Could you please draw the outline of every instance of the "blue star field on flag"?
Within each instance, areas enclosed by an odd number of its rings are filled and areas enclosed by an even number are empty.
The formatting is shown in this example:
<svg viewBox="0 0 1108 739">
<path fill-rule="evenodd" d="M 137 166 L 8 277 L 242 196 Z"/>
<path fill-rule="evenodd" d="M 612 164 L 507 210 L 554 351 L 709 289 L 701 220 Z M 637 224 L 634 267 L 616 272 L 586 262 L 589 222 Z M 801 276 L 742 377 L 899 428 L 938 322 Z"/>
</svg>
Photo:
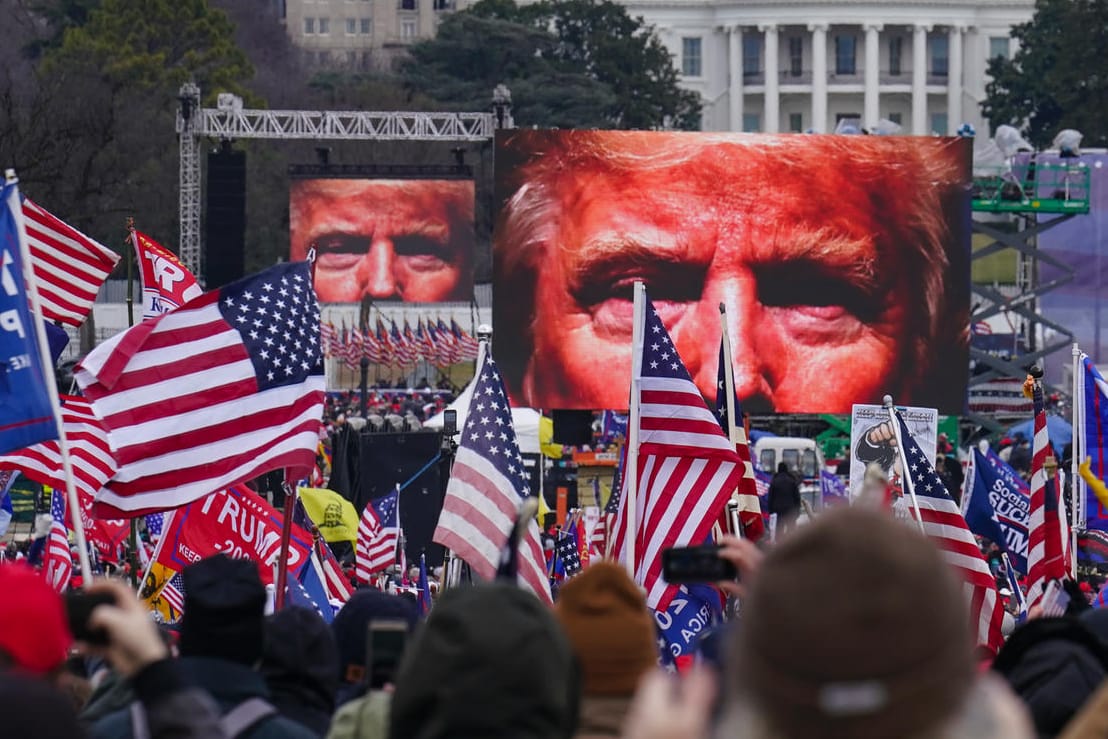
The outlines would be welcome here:
<svg viewBox="0 0 1108 739">
<path fill-rule="evenodd" d="M 556 554 L 560 559 L 563 565 L 566 577 L 572 577 L 579 573 L 582 569 L 578 545 L 576 538 L 572 533 L 563 533 L 556 538 L 555 549 Z"/>
<path fill-rule="evenodd" d="M 647 299 L 646 319 L 644 329 L 644 359 L 642 369 L 642 376 L 685 380 L 691 383 L 692 379 L 672 344 L 672 341 L 651 302 Z"/>
<path fill-rule="evenodd" d="M 255 369 L 259 392 L 274 387 L 303 383 L 309 375 L 322 375 L 322 353 L 319 341 L 320 313 L 311 281 L 308 262 L 290 264 L 284 275 L 276 276 L 273 269 L 264 271 L 254 279 L 223 288 L 220 304 L 220 311 L 224 319 L 239 331 Z"/>
<path fill-rule="evenodd" d="M 380 525 L 383 529 L 399 527 L 397 518 L 398 514 L 399 490 L 395 488 L 392 492 L 373 501 L 372 504 L 377 514 Z"/>
<path fill-rule="evenodd" d="M 464 431 L 463 443 L 477 454 L 490 462 L 503 475 L 513 481 L 516 492 L 523 498 L 531 495 L 528 473 L 519 450 L 512 420 L 511 412 L 502 380 L 491 355 L 486 358 L 481 376 L 477 379 Z"/>
<path fill-rule="evenodd" d="M 950 499 L 949 494 L 940 478 L 922 450 L 909 431 L 902 417 L 898 412 L 897 420 L 900 425 L 901 436 L 908 462 L 908 468 L 907 473 L 910 477 L 915 495 L 943 499 Z"/>
</svg>

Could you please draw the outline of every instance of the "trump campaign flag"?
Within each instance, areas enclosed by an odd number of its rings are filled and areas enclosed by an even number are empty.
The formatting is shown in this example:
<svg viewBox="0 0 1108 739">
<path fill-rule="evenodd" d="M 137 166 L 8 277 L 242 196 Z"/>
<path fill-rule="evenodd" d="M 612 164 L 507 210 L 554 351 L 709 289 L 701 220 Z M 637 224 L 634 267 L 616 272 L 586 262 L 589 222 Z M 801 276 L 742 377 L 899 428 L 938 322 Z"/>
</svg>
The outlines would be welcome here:
<svg viewBox="0 0 1108 739">
<path fill-rule="evenodd" d="M 203 290 L 192 273 L 182 264 L 177 256 L 143 233 L 131 228 L 130 239 L 135 251 L 143 288 L 143 319 L 151 318 L 173 310 L 202 294 Z"/>
<path fill-rule="evenodd" d="M 1023 575 L 1027 574 L 1028 523 L 1030 504 L 1029 493 L 1011 468 L 992 452 L 984 453 L 974 448 L 967 470 L 962 503 L 964 516 L 972 532 L 998 544 L 1006 552 L 1013 567 Z"/>
<path fill-rule="evenodd" d="M 221 553 L 234 558 L 252 560 L 257 564 L 260 577 L 265 585 L 273 582 L 274 567 L 280 559 L 283 516 L 260 496 L 242 485 L 237 485 L 207 496 L 175 511 L 166 524 L 155 558 L 156 563 L 172 571 L 178 571 L 203 558 Z M 312 536 L 301 527 L 292 522 L 288 561 L 288 573 L 296 573 L 308 560 L 312 552 Z"/>
<path fill-rule="evenodd" d="M 97 496 L 97 515 L 144 514 L 184 505 L 208 494 L 279 468 L 290 468 L 289 478 L 306 477 L 313 467 L 321 428 L 325 385 L 319 335 L 320 316 L 307 261 L 282 264 L 204 294 L 176 310 L 148 320 L 110 339 L 88 354 L 74 375 L 107 429 L 118 471 Z"/>
<path fill-rule="evenodd" d="M 24 240 L 22 233 L 22 209 L 17 185 L 13 183 L 3 186 L 0 208 L 0 453 L 22 448 L 39 442 L 58 438 L 58 428 L 46 381 L 47 373 L 46 358 L 40 348 L 38 332 L 39 320 L 32 312 L 25 289 Z"/>
</svg>

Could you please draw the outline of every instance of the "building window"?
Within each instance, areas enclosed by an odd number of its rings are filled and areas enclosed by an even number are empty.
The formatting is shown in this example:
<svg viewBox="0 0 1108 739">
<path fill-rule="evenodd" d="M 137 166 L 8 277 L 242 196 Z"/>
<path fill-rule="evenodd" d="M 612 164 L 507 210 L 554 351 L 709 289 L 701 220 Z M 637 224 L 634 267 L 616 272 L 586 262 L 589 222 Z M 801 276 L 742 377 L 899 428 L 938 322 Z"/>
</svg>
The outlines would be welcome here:
<svg viewBox="0 0 1108 739">
<path fill-rule="evenodd" d="M 901 64 L 903 48 L 903 36 L 894 36 L 889 39 L 889 66 L 888 68 L 890 76 L 899 76 L 903 73 Z"/>
<path fill-rule="evenodd" d="M 403 20 L 401 26 L 401 35 L 403 39 L 411 39 L 416 37 L 416 22 L 413 20 Z"/>
<path fill-rule="evenodd" d="M 399 0 L 398 9 L 403 10 L 407 10 L 412 11 L 417 10 L 417 0 Z"/>
<path fill-rule="evenodd" d="M 948 74 L 948 62 L 949 40 L 946 35 L 936 35 L 931 40 L 931 74 L 936 77 L 946 77 Z"/>
<path fill-rule="evenodd" d="M 932 113 L 930 117 L 931 127 L 932 134 L 946 135 L 948 126 L 948 117 L 946 113 Z"/>
<path fill-rule="evenodd" d="M 856 62 L 855 58 L 856 44 L 856 40 L 853 35 L 845 34 L 835 36 L 836 60 L 836 75 L 852 75 L 856 74 Z"/>
<path fill-rule="evenodd" d="M 356 19 L 352 18 L 348 18 L 346 21 L 346 33 L 349 35 L 354 35 L 357 30 L 357 23 Z"/>
<path fill-rule="evenodd" d="M 330 31 L 329 18 L 319 18 L 319 34 L 324 35 L 328 35 Z"/>
<path fill-rule="evenodd" d="M 789 113 L 789 132 L 799 133 L 803 131 L 803 126 L 802 113 Z"/>
<path fill-rule="evenodd" d="M 1010 42 L 1008 37 L 989 37 L 989 59 L 998 58 L 1008 59 L 1010 55 Z"/>
<path fill-rule="evenodd" d="M 756 35 L 743 35 L 742 46 L 743 72 L 744 77 L 754 77 L 761 74 L 761 55 L 762 39 Z"/>
<path fill-rule="evenodd" d="M 745 113 L 743 116 L 743 124 L 742 122 L 743 132 L 749 133 L 758 132 L 760 129 L 760 115 L 756 113 Z"/>
<path fill-rule="evenodd" d="M 803 37 L 790 37 L 788 40 L 789 64 L 789 72 L 790 76 L 797 77 L 801 76 L 803 71 Z"/>
<path fill-rule="evenodd" d="M 688 77 L 702 77 L 702 39 L 699 37 L 684 37 L 682 40 L 682 75 Z"/>
<path fill-rule="evenodd" d="M 315 19 L 310 17 L 304 17 L 304 35 L 310 35 L 315 33 Z"/>
<path fill-rule="evenodd" d="M 887 117 L 889 121 L 897 125 L 902 125 L 902 113 L 898 112 L 890 112 Z"/>
<path fill-rule="evenodd" d="M 367 35 L 371 33 L 371 19 L 367 18 L 361 18 L 360 21 L 360 33 Z"/>
</svg>

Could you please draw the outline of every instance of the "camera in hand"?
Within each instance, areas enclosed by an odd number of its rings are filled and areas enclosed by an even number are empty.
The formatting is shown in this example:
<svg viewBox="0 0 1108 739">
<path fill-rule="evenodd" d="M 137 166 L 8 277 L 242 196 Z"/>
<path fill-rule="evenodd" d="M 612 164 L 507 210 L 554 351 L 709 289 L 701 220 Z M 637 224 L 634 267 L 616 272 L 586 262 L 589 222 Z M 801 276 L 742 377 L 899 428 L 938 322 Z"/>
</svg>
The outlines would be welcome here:
<svg viewBox="0 0 1108 739">
<path fill-rule="evenodd" d="M 406 645 L 409 630 L 407 622 L 402 620 L 374 620 L 369 623 L 367 638 L 367 675 L 370 689 L 379 689 L 386 685 L 395 681 L 395 676 Z"/>
<path fill-rule="evenodd" d="M 676 547 L 663 550 L 662 555 L 663 579 L 670 583 L 686 583 L 713 582 L 736 579 L 739 573 L 731 562 L 720 557 L 717 544 L 691 547 Z"/>
<path fill-rule="evenodd" d="M 68 591 L 65 597 L 65 603 L 68 622 L 71 633 L 75 639 L 95 646 L 105 646 L 110 642 L 107 633 L 101 629 L 90 628 L 88 622 L 92 612 L 97 606 L 105 604 L 115 605 L 116 601 L 112 593 L 90 593 L 82 591 Z"/>
</svg>

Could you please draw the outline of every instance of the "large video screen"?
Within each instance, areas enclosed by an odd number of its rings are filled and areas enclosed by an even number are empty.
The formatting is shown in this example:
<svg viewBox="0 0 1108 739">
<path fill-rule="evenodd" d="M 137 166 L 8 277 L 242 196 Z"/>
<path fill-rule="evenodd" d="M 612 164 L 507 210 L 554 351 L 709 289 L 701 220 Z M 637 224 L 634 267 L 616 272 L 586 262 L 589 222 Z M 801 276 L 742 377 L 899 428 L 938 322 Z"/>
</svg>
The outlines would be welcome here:
<svg viewBox="0 0 1108 739">
<path fill-rule="evenodd" d="M 290 260 L 303 260 L 313 246 L 317 253 L 315 284 L 321 302 L 358 302 L 365 298 L 419 303 L 472 300 L 475 242 L 474 211 L 474 184 L 472 180 L 422 179 L 294 179 L 290 186 Z"/>
<path fill-rule="evenodd" d="M 498 133 L 495 165 L 497 214 L 494 232 L 494 351 L 514 402 L 528 407 L 577 409 L 626 408 L 629 400 L 633 283 L 642 280 L 694 381 L 709 401 L 715 400 L 721 333 L 720 305 L 726 307 L 736 389 L 746 413 L 849 413 L 853 403 L 880 403 L 887 393 L 898 403 L 957 413 L 964 410 L 968 360 L 971 143 L 963 139 L 860 136 L 520 130 Z"/>
</svg>

